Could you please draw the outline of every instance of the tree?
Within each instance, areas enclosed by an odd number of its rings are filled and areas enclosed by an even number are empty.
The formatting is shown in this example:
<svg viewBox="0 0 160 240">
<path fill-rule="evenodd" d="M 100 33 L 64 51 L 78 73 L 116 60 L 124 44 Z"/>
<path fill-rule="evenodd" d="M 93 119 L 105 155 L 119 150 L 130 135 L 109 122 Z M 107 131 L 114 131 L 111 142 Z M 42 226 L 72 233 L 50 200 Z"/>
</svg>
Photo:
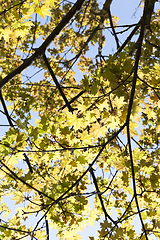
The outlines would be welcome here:
<svg viewBox="0 0 160 240">
<path fill-rule="evenodd" d="M 97 221 L 101 223 L 97 239 L 150 239 L 150 236 L 160 238 L 160 212 L 159 208 L 160 194 L 160 151 L 159 147 L 160 127 L 160 67 L 159 63 L 160 37 L 160 10 L 155 10 L 156 0 L 146 0 L 140 2 L 143 13 L 136 24 L 118 25 L 118 18 L 111 13 L 112 0 L 103 1 L 103 6 L 96 0 L 59 1 L 55 0 L 1 0 L 0 13 L 0 55 L 1 69 L 0 84 L 1 114 L 5 116 L 6 124 L 1 123 L 4 133 L 0 143 L 0 180 L 1 239 L 52 239 L 49 229 L 53 228 L 58 229 L 58 239 L 81 239 L 79 233 L 89 224 L 93 225 Z M 104 48 L 108 29 L 113 36 L 117 50 L 112 54 L 106 56 Z M 13 217 L 7 218 L 11 206 L 3 201 L 10 195 L 18 207 Z M 132 222 L 136 216 L 141 232 L 137 233 Z M 119 39 L 119 35 L 125 33 L 129 34 L 122 44 Z M 27 227 L 31 215 L 34 220 L 34 226 Z M 94 199 L 94 206 L 89 203 L 90 198 Z M 32 121 L 38 113 L 36 124 Z M 96 239 L 90 232 L 90 239 Z M 110 214 L 117 211 L 117 216 Z"/>
</svg>

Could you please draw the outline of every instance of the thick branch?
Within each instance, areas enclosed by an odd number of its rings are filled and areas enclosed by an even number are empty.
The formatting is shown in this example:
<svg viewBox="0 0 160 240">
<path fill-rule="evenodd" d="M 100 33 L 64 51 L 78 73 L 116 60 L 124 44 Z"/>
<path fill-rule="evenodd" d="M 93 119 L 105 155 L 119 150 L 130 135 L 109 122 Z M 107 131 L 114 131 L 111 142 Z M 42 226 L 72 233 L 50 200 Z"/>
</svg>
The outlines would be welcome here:
<svg viewBox="0 0 160 240">
<path fill-rule="evenodd" d="M 138 44 L 138 48 L 137 48 L 135 64 L 134 69 L 134 74 L 132 82 L 132 88 L 131 93 L 128 110 L 126 122 L 127 124 L 127 135 L 129 150 L 130 159 L 131 163 L 132 175 L 133 183 L 133 187 L 134 195 L 138 213 L 146 239 L 148 239 L 147 233 L 145 229 L 144 223 L 142 218 L 140 210 L 137 196 L 136 187 L 135 175 L 133 159 L 132 152 L 130 136 L 130 127 L 129 123 L 131 114 L 132 107 L 133 105 L 133 101 L 135 93 L 136 84 L 138 67 L 139 66 L 139 62 L 141 55 L 141 50 L 144 36 L 145 32 L 146 19 L 149 9 L 148 11 L 149 5 L 149 0 L 146 0 L 145 3 L 144 11 L 143 16 L 141 22 L 141 29 Z"/>
<path fill-rule="evenodd" d="M 30 163 L 30 161 L 27 155 L 26 154 L 26 153 L 23 154 L 25 158 L 24 160 L 27 164 L 29 168 L 31 175 L 33 173 L 33 169 Z"/>
<path fill-rule="evenodd" d="M 45 52 L 46 49 L 55 38 L 62 30 L 68 23 L 75 14 L 81 7 L 85 0 L 77 0 L 77 1 L 67 14 L 63 17 L 61 21 L 58 25 L 47 38 L 37 50 L 36 48 L 36 52 L 30 57 L 24 60 L 24 61 L 21 65 L 6 76 L 0 83 L 0 90 L 6 84 L 14 77 L 18 74 L 19 74 L 25 69 L 29 66 L 30 66 L 33 61 L 34 61 Z"/>
</svg>

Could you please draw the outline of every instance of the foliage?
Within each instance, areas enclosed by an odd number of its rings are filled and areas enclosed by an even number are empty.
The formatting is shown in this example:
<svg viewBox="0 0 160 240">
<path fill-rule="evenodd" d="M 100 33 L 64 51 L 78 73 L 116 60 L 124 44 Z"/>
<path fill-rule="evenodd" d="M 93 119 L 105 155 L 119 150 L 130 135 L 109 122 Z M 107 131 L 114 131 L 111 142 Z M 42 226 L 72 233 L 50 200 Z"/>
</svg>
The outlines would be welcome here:
<svg viewBox="0 0 160 240">
<path fill-rule="evenodd" d="M 1 130 L 5 131 L 0 142 L 0 174 L 1 184 L 0 188 L 1 212 L 0 239 L 50 239 L 50 229 L 57 229 L 59 239 L 81 239 L 80 233 L 88 224 L 92 225 L 100 221 L 97 238 L 90 233 L 90 239 L 150 239 L 154 237 L 160 238 L 160 211 L 159 207 L 160 197 L 160 151 L 159 147 L 160 127 L 160 67 L 159 63 L 160 37 L 160 10 L 154 10 L 156 0 L 149 0 L 141 1 L 143 13 L 137 24 L 119 26 L 117 17 L 111 15 L 110 7 L 112 0 L 104 2 L 102 7 L 97 0 L 77 0 L 77 2 L 50 0 L 1 0 L 0 11 L 0 57 L 1 68 L 0 85 L 1 89 L 0 96 L 2 107 L 1 113 L 6 117 L 8 128 L 1 122 Z M 106 56 L 105 52 L 106 30 L 112 33 L 117 49 L 112 55 Z M 135 218 L 141 223 L 140 232 L 136 232 L 133 222 Z M 128 32 L 127 36 L 122 44 L 119 40 L 119 35 Z M 13 204 L 17 205 L 16 211 L 10 216 Z M 34 217 L 34 226 L 27 225 Z M 9 203 L 4 201 L 9 197 L 13 198 Z M 89 198 L 94 199 L 94 206 L 90 203 Z M 36 113 L 38 117 L 34 123 Z"/>
</svg>

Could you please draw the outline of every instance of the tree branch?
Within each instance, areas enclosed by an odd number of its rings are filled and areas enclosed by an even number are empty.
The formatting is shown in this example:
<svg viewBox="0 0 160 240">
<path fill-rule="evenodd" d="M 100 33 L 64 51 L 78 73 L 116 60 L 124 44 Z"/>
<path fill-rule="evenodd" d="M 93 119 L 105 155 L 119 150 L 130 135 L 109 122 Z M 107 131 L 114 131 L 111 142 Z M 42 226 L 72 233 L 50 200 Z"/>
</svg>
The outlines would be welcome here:
<svg viewBox="0 0 160 240">
<path fill-rule="evenodd" d="M 74 112 L 72 111 L 77 110 L 77 109 L 72 108 L 65 95 L 60 84 L 59 83 L 50 65 L 48 59 L 47 59 L 45 54 L 44 53 L 43 58 L 44 60 L 49 72 L 50 72 L 51 75 L 54 82 L 55 82 L 56 86 L 58 89 L 68 108 L 70 112 Z"/>
<path fill-rule="evenodd" d="M 0 224 L 0 228 L 2 228 L 12 230 L 16 232 L 27 233 L 25 234 L 31 235 L 31 232 L 26 231 L 18 229 L 5 226 L 1 225 Z"/>
<path fill-rule="evenodd" d="M 24 62 L 18 67 L 10 73 L 3 79 L 0 82 L 0 90 L 6 84 L 14 77 L 18 74 L 19 74 L 25 69 L 29 66 L 30 66 L 33 61 L 34 61 L 45 52 L 46 49 L 55 38 L 62 30 L 68 23 L 75 14 L 81 7 L 85 0 L 77 0 L 77 1 L 74 5 L 69 11 L 62 19 L 61 21 L 48 37 L 46 39 L 39 48 L 35 50 L 35 53 L 28 58 L 24 60 Z"/>
<path fill-rule="evenodd" d="M 21 1 L 18 3 L 12 6 L 7 9 L 6 9 L 1 12 L 0 11 L 0 15 L 3 15 L 4 14 L 15 7 L 20 6 L 22 6 L 24 2 L 28 1 L 26 0 L 22 0 L 24 1 Z"/>
<path fill-rule="evenodd" d="M 102 26 L 106 18 L 106 14 L 108 13 L 108 10 L 113 0 L 106 0 L 103 6 L 103 9 L 101 11 L 101 15 L 100 13 L 101 16 L 98 26 L 93 29 L 92 32 L 86 41 L 83 45 L 79 52 L 75 57 L 70 60 L 71 61 L 73 61 L 74 59 L 74 61 L 71 65 L 69 69 L 63 77 L 64 78 L 69 71 L 76 62 L 82 53 L 83 51 L 94 36 L 95 35 L 97 31 L 102 29 Z"/>
<path fill-rule="evenodd" d="M 145 38 L 146 43 L 150 45 L 158 50 L 160 50 L 160 46 L 152 43 L 146 39 Z"/>
<path fill-rule="evenodd" d="M 47 239 L 45 240 L 49 240 L 49 224 L 47 219 L 45 215 L 45 218 L 46 230 Z"/>
<path fill-rule="evenodd" d="M 141 22 L 141 20 L 140 20 L 130 34 L 124 42 L 119 48 L 118 51 L 114 54 L 117 55 L 118 55 L 124 48 L 132 38 L 137 30 L 138 30 Z"/>
<path fill-rule="evenodd" d="M 120 45 L 119 44 L 119 40 L 116 34 L 116 31 L 115 31 L 113 23 L 111 14 L 110 9 L 109 7 L 108 12 L 108 14 L 110 22 L 111 27 L 113 32 L 113 36 L 114 35 L 117 46 L 117 49 L 119 49 Z"/>
<path fill-rule="evenodd" d="M 92 166 L 89 171 L 90 171 L 93 181 L 94 184 L 96 189 L 99 200 L 101 204 L 101 206 L 105 216 L 105 219 L 109 218 L 111 222 L 113 222 L 116 226 L 117 224 L 117 222 L 113 220 L 109 214 L 107 212 L 104 205 L 101 194 L 99 189 L 95 175 Z"/>
<path fill-rule="evenodd" d="M 8 121 L 10 126 L 13 127 L 14 127 L 14 126 L 8 113 L 8 111 L 4 100 L 2 94 L 1 89 L 0 91 L 0 99 L 2 103 L 3 108 Z"/>
<path fill-rule="evenodd" d="M 1 90 L 0 91 L 0 99 L 2 103 L 3 108 L 8 121 L 10 126 L 14 128 L 14 126 L 11 120 L 11 117 L 9 115 L 5 102 L 3 98 Z M 33 170 L 28 157 L 26 154 L 26 153 L 23 154 L 25 158 L 24 162 L 25 160 L 27 164 L 31 173 L 33 173 Z"/>
<path fill-rule="evenodd" d="M 126 123 L 120 127 L 118 131 L 113 134 L 108 140 L 108 141 L 103 144 L 101 149 L 95 158 L 83 174 L 79 177 L 75 183 L 73 183 L 71 187 L 70 186 L 66 192 L 65 192 L 52 203 L 46 212 L 37 223 L 33 231 L 35 231 L 39 224 L 47 214 L 52 207 L 53 206 L 59 202 L 59 201 L 63 200 L 63 197 L 71 191 L 82 179 L 90 170 L 101 154 L 107 145 L 114 139 L 115 139 L 118 134 L 125 128 L 126 124 Z"/>
<path fill-rule="evenodd" d="M 69 105 L 70 104 L 72 103 L 82 95 L 84 95 L 82 94 L 86 92 L 87 91 L 83 90 L 79 93 L 69 101 Z M 59 111 L 65 109 L 67 106 L 67 104 L 66 104 L 57 111 Z"/>
<path fill-rule="evenodd" d="M 9 168 L 1 159 L 0 162 L 10 173 L 6 172 L 6 174 L 15 180 L 17 179 L 18 180 L 30 188 L 36 191 L 37 193 L 38 191 L 38 194 L 42 195 L 53 201 L 55 201 L 53 198 L 40 191 L 33 186 L 29 184 L 19 177 L 16 175 L 18 174 L 16 174 L 10 169 Z"/>
<path fill-rule="evenodd" d="M 132 86 L 130 98 L 127 115 L 126 121 L 127 127 L 127 135 L 129 150 L 130 159 L 131 163 L 132 174 L 133 186 L 134 195 L 138 213 L 146 239 L 148 240 L 147 232 L 146 232 L 144 224 L 139 206 L 136 189 L 135 173 L 134 168 L 134 164 L 133 160 L 131 143 L 130 136 L 130 125 L 129 125 L 131 113 L 132 108 L 133 104 L 133 101 L 135 93 L 136 84 L 138 67 L 139 66 L 139 62 L 141 55 L 141 50 L 144 36 L 145 32 L 146 19 L 148 12 L 148 8 L 149 0 L 146 0 L 143 14 L 141 21 L 141 27 L 137 50 L 136 54 L 136 58 L 134 68 L 134 74 L 132 82 Z"/>
</svg>

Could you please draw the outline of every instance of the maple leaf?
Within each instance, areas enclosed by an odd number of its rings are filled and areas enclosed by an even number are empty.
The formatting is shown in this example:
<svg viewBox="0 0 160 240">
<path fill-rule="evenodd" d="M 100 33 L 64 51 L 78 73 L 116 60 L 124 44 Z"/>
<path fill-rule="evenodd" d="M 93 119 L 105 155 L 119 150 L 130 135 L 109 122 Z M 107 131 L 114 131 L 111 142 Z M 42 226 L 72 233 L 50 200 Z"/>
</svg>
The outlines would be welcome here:
<svg viewBox="0 0 160 240">
<path fill-rule="evenodd" d="M 138 13 L 136 21 L 131 24 L 129 19 L 123 25 L 119 25 L 118 18 L 113 15 L 115 1 L 105 0 L 103 4 L 99 0 L 90 1 L 78 0 L 74 1 L 42 0 L 21 1 L 17 0 L 1 0 L 0 9 L 0 100 L 1 104 L 0 117 L 0 128 L 1 132 L 0 147 L 0 211 L 2 215 L 0 233 L 2 239 L 13 239 L 34 238 L 39 240 L 50 239 L 51 229 L 57 229 L 57 238 L 78 240 L 82 238 L 79 233 L 84 231 L 85 238 L 95 239 L 94 232 L 88 231 L 88 224 L 95 226 L 98 231 L 98 239 L 147 239 L 152 235 L 153 239 L 159 236 L 160 170 L 159 158 L 160 114 L 160 77 L 159 42 L 160 30 L 160 12 L 154 0 L 142 1 L 142 16 Z M 118 9 L 122 14 L 126 15 L 124 6 Z M 143 24 L 150 27 L 152 31 L 145 31 Z M 131 5 L 127 8 L 128 14 L 133 10 Z M 136 222 L 139 230 L 132 224 L 135 217 Z M 107 41 L 111 32 L 112 41 Z M 27 229 L 28 224 L 35 225 Z M 30 164 L 29 170 L 27 165 L 28 160 Z M 146 17 L 147 23 L 142 22 Z M 8 217 L 11 212 L 12 218 Z"/>
<path fill-rule="evenodd" d="M 44 5 L 42 5 L 39 9 L 37 6 L 36 11 L 42 18 L 45 18 L 45 16 L 51 16 L 50 9 L 48 6 Z"/>
</svg>

